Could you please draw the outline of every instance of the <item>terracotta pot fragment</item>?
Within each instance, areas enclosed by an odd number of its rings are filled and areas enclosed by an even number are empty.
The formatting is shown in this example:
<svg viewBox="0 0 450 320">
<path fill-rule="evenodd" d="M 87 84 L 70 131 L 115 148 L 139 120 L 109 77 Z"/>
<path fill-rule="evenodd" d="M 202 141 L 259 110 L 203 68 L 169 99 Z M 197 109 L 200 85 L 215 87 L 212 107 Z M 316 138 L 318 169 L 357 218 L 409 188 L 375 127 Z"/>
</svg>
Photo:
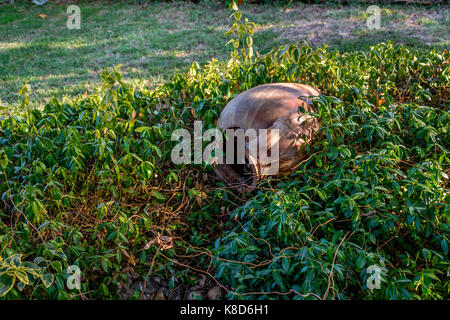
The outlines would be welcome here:
<svg viewBox="0 0 450 320">
<path fill-rule="evenodd" d="M 217 125 L 223 132 L 227 129 L 255 129 L 257 133 L 261 129 L 268 129 L 267 140 L 268 147 L 276 141 L 271 129 L 279 129 L 279 141 L 278 174 L 289 174 L 294 170 L 297 164 L 306 158 L 304 148 L 305 141 L 310 143 L 313 137 L 313 133 L 319 129 L 319 120 L 303 113 L 298 109 L 302 107 L 307 113 L 314 112 L 311 101 L 312 97 L 318 96 L 319 92 L 310 86 L 294 83 L 272 83 L 258 86 L 241 93 L 231 100 L 222 111 Z M 260 158 L 254 159 L 247 151 L 245 164 L 218 164 L 214 166 L 214 170 L 220 179 L 235 189 L 241 192 L 252 191 L 256 186 L 257 181 L 264 176 L 264 168 L 267 164 L 262 163 Z M 246 140 L 246 146 L 250 145 L 250 141 Z"/>
</svg>

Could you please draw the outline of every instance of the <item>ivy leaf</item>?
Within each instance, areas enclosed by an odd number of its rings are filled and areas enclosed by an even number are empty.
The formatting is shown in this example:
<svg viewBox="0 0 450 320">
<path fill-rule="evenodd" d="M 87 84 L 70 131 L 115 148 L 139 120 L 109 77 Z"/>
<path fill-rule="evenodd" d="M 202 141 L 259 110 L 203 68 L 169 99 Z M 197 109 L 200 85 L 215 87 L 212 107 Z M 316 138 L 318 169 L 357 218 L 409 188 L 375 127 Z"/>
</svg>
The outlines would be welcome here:
<svg viewBox="0 0 450 320">
<path fill-rule="evenodd" d="M 15 282 L 15 277 L 5 273 L 0 275 L 0 297 L 2 297 L 6 295 L 13 287 Z"/>
<path fill-rule="evenodd" d="M 151 129 L 152 128 L 147 126 L 144 126 L 140 127 L 134 130 L 137 131 L 135 132 L 141 133 L 146 130 Z"/>
<path fill-rule="evenodd" d="M 276 283 L 280 288 L 283 291 L 285 291 L 285 286 L 281 277 L 280 273 L 276 271 L 273 273 L 273 277 Z"/>
<path fill-rule="evenodd" d="M 43 275 L 42 278 L 41 278 L 46 288 L 48 288 L 52 285 L 54 281 L 54 277 L 53 274 L 49 273 L 47 273 Z"/>
<path fill-rule="evenodd" d="M 161 193 L 155 190 L 152 190 L 152 193 L 154 197 L 158 199 L 163 201 L 166 200 L 166 197 Z"/>
</svg>

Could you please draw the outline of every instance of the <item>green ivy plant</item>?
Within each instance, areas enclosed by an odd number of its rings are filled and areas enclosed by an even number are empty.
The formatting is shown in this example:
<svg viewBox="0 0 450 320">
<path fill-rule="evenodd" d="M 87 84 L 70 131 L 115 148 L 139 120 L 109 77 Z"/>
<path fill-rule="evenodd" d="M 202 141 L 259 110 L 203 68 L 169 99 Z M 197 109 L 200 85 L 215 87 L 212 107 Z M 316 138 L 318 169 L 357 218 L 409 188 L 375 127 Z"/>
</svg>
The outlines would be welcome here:
<svg viewBox="0 0 450 320">
<path fill-rule="evenodd" d="M 264 298 L 274 299 L 444 299 L 449 297 L 449 188 L 450 56 L 448 51 L 422 51 L 391 43 L 381 43 L 364 51 L 342 53 L 323 47 L 313 48 L 307 44 L 290 44 L 263 55 L 250 54 L 252 25 L 241 24 L 242 15 L 234 13 L 232 64 L 213 60 L 204 66 L 194 63 L 188 72 L 176 74 L 165 84 L 154 89 L 129 85 L 121 76 L 119 68 L 107 69 L 100 74 L 104 84 L 95 94 L 61 100 L 52 99 L 40 111 L 27 108 L 28 87 L 23 87 L 24 104 L 22 114 L 10 114 L 0 121 L 0 239 L 1 257 L 0 282 L 2 298 L 53 299 L 112 299 L 118 297 L 117 288 L 128 286 L 136 276 L 143 281 L 149 272 L 170 279 L 172 288 L 181 283 L 192 286 L 205 272 L 226 287 L 228 299 Z M 249 88 L 272 82 L 294 82 L 310 84 L 323 93 L 314 103 L 322 126 L 314 142 L 306 147 L 308 157 L 291 176 L 261 181 L 255 194 L 237 195 L 215 178 L 211 167 L 206 165 L 174 165 L 169 158 L 175 142 L 170 139 L 175 128 L 191 129 L 195 120 L 203 120 L 205 130 L 213 127 L 223 108 L 234 96 Z M 66 288 L 67 268 L 75 264 L 82 273 L 80 290 Z M 380 289 L 368 288 L 371 265 L 379 269 Z M 164 250 L 159 247 L 160 239 L 166 239 Z M 129 298 L 139 298 L 139 291 Z M 22 262 L 21 257 L 34 263 Z"/>
<path fill-rule="evenodd" d="M 18 291 L 23 291 L 26 286 L 33 282 L 33 278 L 40 279 L 47 289 L 53 283 L 53 274 L 49 273 L 43 273 L 43 269 L 37 265 L 43 260 L 37 258 L 34 263 L 22 261 L 22 254 L 14 254 L 4 259 L 0 256 L 0 297 L 5 296 L 16 284 Z"/>
</svg>

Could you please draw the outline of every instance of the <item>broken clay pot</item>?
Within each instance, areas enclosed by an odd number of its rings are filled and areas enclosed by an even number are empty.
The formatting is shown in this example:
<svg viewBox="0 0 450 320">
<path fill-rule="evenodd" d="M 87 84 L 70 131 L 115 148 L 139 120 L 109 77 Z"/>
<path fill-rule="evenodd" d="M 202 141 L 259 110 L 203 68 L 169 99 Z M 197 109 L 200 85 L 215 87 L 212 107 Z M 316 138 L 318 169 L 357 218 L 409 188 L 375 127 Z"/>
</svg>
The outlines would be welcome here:
<svg viewBox="0 0 450 320">
<path fill-rule="evenodd" d="M 257 132 L 262 132 L 258 129 L 267 129 L 267 146 L 270 153 L 274 143 L 278 142 L 278 157 L 274 157 L 277 162 L 277 174 L 290 174 L 300 162 L 306 158 L 306 153 L 304 149 L 305 142 L 311 143 L 313 137 L 313 133 L 319 129 L 319 121 L 307 114 L 302 114 L 301 107 L 308 113 L 313 112 L 311 99 L 320 94 L 317 90 L 309 86 L 295 83 L 273 83 L 258 86 L 241 93 L 234 98 L 226 105 L 221 114 L 217 125 L 224 133 L 226 129 L 253 129 Z M 256 188 L 257 181 L 265 175 L 267 163 L 263 163 L 259 157 L 255 157 L 247 152 L 251 138 L 246 138 L 245 142 L 246 146 L 245 162 L 229 164 L 225 161 L 221 164 L 215 164 L 214 170 L 220 179 L 239 192 L 250 192 Z M 272 129 L 279 129 L 277 135 L 273 133 Z"/>
</svg>

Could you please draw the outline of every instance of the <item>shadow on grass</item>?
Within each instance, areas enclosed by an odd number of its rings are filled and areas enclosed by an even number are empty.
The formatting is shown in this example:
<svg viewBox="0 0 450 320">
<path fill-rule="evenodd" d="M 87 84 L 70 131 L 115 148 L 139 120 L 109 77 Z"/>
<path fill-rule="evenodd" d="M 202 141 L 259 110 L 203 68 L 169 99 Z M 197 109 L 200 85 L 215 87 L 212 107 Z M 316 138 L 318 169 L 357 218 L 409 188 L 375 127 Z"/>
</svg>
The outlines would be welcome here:
<svg viewBox="0 0 450 320">
<path fill-rule="evenodd" d="M 154 86 L 163 82 L 176 72 L 187 70 L 195 59 L 202 65 L 212 58 L 225 60 L 229 57 L 230 47 L 224 47 L 227 40 L 224 34 L 231 24 L 230 14 L 220 1 L 205 1 L 198 5 L 188 2 L 161 2 L 144 4 L 116 2 L 105 5 L 99 2 L 78 1 L 82 12 L 82 29 L 69 31 L 66 27 L 66 5 L 48 4 L 42 7 L 26 5 L 20 6 L 0 6 L 0 99 L 10 104 L 19 104 L 20 98 L 17 93 L 24 82 L 29 82 L 32 88 L 31 101 L 34 105 L 42 104 L 53 96 L 82 94 L 100 85 L 98 74 L 103 68 L 123 64 L 124 79 L 132 81 L 145 81 L 147 86 Z M 308 40 L 316 47 L 327 42 L 332 49 L 343 51 L 363 50 L 379 42 L 390 40 L 420 48 L 429 48 L 419 38 L 414 36 L 415 28 L 402 27 L 393 31 L 361 32 L 364 22 L 360 8 L 344 9 L 333 6 L 308 6 L 293 3 L 293 10 L 284 12 L 278 5 L 244 6 L 242 11 L 253 21 L 258 21 L 258 30 L 254 36 L 254 48 L 262 54 L 285 43 Z M 354 26 L 343 36 L 339 31 L 344 22 Z M 442 49 L 448 48 L 448 42 L 433 41 L 433 46 Z M 311 32 L 310 28 L 316 28 L 318 34 Z M 438 27 L 429 25 L 427 31 Z M 327 25 L 326 30 L 321 27 L 325 21 Z M 283 34 L 292 28 L 292 34 Z M 46 14 L 43 19 L 37 14 Z M 440 27 L 439 36 L 443 33 Z"/>
</svg>

